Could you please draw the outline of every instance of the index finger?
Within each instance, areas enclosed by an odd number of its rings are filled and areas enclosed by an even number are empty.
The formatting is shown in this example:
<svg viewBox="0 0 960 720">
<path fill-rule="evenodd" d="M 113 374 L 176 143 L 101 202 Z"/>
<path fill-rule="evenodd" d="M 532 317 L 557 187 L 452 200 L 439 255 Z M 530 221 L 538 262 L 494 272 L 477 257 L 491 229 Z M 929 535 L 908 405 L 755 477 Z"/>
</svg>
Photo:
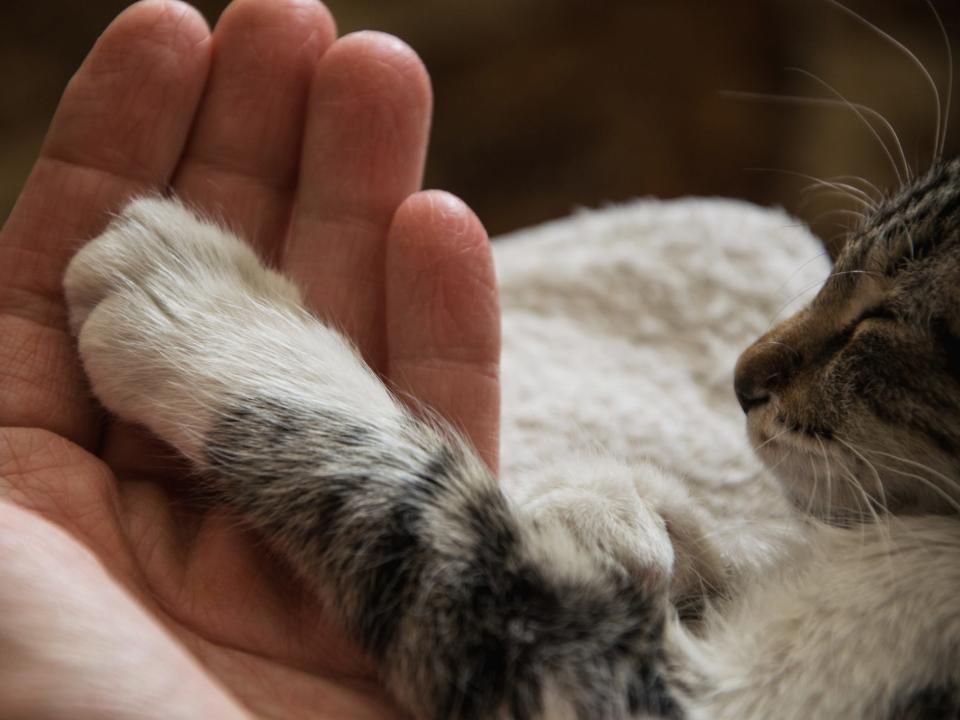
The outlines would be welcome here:
<svg viewBox="0 0 960 720">
<path fill-rule="evenodd" d="M 186 4 L 169 0 L 146 0 L 128 8 L 105 31 L 66 88 L 42 148 L 40 156 L 0 236 L 0 394 L 0 426 L 43 427 L 88 446 L 96 440 L 97 427 L 89 402 L 85 401 L 81 376 L 66 327 L 61 288 L 63 269 L 82 240 L 96 234 L 129 196 L 166 185 L 182 152 L 203 89 L 209 62 L 209 32 L 202 17 Z"/>
</svg>

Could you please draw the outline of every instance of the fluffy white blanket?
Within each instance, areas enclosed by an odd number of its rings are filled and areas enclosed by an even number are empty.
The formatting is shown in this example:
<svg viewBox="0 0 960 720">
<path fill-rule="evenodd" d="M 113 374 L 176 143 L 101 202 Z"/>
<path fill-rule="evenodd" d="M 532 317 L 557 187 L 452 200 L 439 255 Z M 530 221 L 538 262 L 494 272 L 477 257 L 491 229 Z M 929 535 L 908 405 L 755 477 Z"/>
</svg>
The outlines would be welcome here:
<svg viewBox="0 0 960 720">
<path fill-rule="evenodd" d="M 668 202 L 643 200 L 598 211 L 588 211 L 500 238 L 494 247 L 502 298 L 504 333 L 503 372 L 504 408 L 502 472 L 505 484 L 546 459 L 554 462 L 603 449 L 627 460 L 649 459 L 683 477 L 720 524 L 731 530 L 745 521 L 781 516 L 785 504 L 778 489 L 753 455 L 746 438 L 743 417 L 732 391 L 732 372 L 738 353 L 771 325 L 810 298 L 829 270 L 820 242 L 797 221 L 782 212 L 727 200 L 692 199 Z"/>
</svg>

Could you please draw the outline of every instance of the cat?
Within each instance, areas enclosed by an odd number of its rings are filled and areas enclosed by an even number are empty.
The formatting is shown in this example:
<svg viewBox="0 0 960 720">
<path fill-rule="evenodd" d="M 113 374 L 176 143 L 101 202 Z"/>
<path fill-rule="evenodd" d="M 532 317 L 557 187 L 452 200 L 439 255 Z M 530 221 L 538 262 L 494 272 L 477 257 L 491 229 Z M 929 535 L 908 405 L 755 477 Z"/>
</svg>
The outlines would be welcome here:
<svg viewBox="0 0 960 720">
<path fill-rule="evenodd" d="M 64 281 L 70 323 L 94 394 L 115 415 L 145 426 L 189 459 L 226 504 L 264 535 L 382 669 L 383 681 L 398 703 L 415 718 L 547 720 L 960 717 L 960 386 L 960 159 L 943 162 L 870 207 L 814 301 L 748 347 L 737 364 L 734 385 L 752 440 L 798 508 L 795 527 L 755 538 L 777 550 L 740 563 L 677 478 L 653 466 L 626 465 L 611 457 L 543 469 L 508 496 L 456 431 L 408 411 L 365 364 L 347 339 L 309 314 L 295 285 L 263 264 L 243 241 L 170 197 L 136 198 L 71 260 Z"/>
</svg>

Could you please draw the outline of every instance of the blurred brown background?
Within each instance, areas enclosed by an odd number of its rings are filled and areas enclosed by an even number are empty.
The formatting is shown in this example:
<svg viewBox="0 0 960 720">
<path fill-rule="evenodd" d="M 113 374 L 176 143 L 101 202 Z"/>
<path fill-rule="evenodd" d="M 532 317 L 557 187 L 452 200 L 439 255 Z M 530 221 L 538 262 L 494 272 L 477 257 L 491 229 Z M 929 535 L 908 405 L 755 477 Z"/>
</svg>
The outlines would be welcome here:
<svg viewBox="0 0 960 720">
<path fill-rule="evenodd" d="M 400 35 L 419 52 L 431 74 L 435 92 L 434 132 L 426 185 L 450 189 L 469 201 L 494 235 L 564 214 L 579 206 L 593 206 L 639 196 L 724 195 L 784 206 L 810 222 L 827 240 L 846 219 L 841 215 L 821 216 L 837 202 L 811 200 L 802 190 L 808 182 L 772 168 L 820 176 L 858 175 L 888 186 L 894 177 L 881 148 L 853 113 L 844 110 L 763 103 L 732 98 L 720 91 L 829 96 L 822 86 L 787 68 L 798 67 L 819 75 L 847 96 L 881 110 L 898 129 L 909 162 L 922 169 L 928 161 L 934 130 L 933 99 L 919 71 L 898 51 L 824 0 L 327 0 L 343 32 L 369 27 Z M 0 202 L 0 220 L 6 217 L 33 159 L 62 88 L 102 28 L 128 3 L 118 0 L 49 0 L 4 3 L 0 15 Z M 945 91 L 946 57 L 939 28 L 924 0 L 885 1 L 850 0 L 851 6 L 913 49 Z M 960 2 L 937 0 L 936 6 L 951 37 L 960 37 Z M 197 0 L 196 4 L 213 24 L 226 0 Z M 948 135 L 947 149 L 956 147 L 956 129 Z"/>
</svg>

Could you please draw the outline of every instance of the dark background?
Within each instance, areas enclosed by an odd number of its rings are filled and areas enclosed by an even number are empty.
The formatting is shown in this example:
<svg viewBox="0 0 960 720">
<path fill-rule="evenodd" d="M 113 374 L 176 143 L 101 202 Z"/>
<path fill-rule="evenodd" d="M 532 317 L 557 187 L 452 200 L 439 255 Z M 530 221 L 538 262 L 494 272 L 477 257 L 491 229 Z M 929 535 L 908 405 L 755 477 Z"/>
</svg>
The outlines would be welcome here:
<svg viewBox="0 0 960 720">
<path fill-rule="evenodd" d="M 824 0 L 328 0 L 342 33 L 364 28 L 384 30 L 402 37 L 420 53 L 434 81 L 436 119 L 425 184 L 450 189 L 469 201 L 494 235 L 568 213 L 573 209 L 641 196 L 724 195 L 788 207 L 828 239 L 848 220 L 843 214 L 821 215 L 838 206 L 836 199 L 811 199 L 804 180 L 775 169 L 821 176 L 859 175 L 885 187 L 893 181 L 892 171 L 879 145 L 853 113 L 843 110 L 745 101 L 724 95 L 723 91 L 829 96 L 821 86 L 789 68 L 797 66 L 820 76 L 850 98 L 879 109 L 896 125 L 910 163 L 922 169 L 929 161 L 934 123 L 933 98 L 919 71 L 896 50 Z M 46 0 L 4 3 L 0 23 L 0 219 L 5 219 L 34 157 L 61 90 L 101 30 L 128 3 L 117 0 Z M 944 90 L 946 86 L 946 54 L 937 23 L 924 0 L 888 1 L 850 0 L 850 5 L 914 50 Z M 952 38 L 960 37 L 960 2 L 938 0 L 935 4 Z M 212 25 L 226 1 L 197 0 Z M 956 132 L 950 131 L 947 148 L 956 147 Z"/>
</svg>

